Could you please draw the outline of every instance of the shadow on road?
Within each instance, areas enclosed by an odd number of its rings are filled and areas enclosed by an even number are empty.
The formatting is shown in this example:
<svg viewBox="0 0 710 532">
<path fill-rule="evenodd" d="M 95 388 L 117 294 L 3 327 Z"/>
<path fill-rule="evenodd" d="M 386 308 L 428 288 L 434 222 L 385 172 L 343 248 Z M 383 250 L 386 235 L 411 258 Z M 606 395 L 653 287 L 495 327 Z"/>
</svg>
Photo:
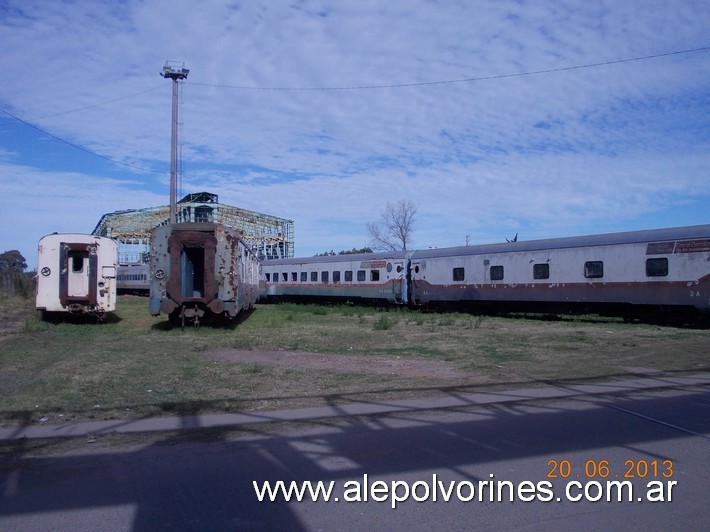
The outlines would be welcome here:
<svg viewBox="0 0 710 532">
<path fill-rule="evenodd" d="M 277 436 L 268 427 L 252 426 L 249 437 L 235 438 L 230 429 L 205 431 L 184 440 L 174 434 L 148 446 L 105 452 L 70 451 L 58 456 L 27 456 L 23 450 L 29 443 L 23 439 L 6 445 L 0 472 L 0 523 L 15 525 L 30 516 L 37 527 L 62 515 L 80 512 L 88 522 L 112 529 L 126 526 L 139 532 L 156 530 L 307 529 L 305 520 L 324 503 L 257 502 L 252 481 L 335 481 L 340 487 L 350 479 L 431 478 L 432 471 L 439 471 L 440 477 L 488 481 L 492 463 L 507 463 L 537 457 L 539 468 L 537 480 L 547 478 L 548 460 L 588 449 L 588 458 L 602 458 L 596 450 L 612 447 L 633 450 L 650 443 L 710 434 L 710 392 L 701 390 L 657 396 L 643 391 L 611 398 L 579 398 L 563 402 L 545 401 L 453 408 L 417 413 L 410 412 L 310 421 Z M 338 509 L 353 505 L 330 503 L 331 521 L 325 520 L 324 528 L 343 526 L 337 519 Z M 348 523 L 354 528 L 365 528 L 365 505 L 358 513 L 364 521 Z"/>
</svg>

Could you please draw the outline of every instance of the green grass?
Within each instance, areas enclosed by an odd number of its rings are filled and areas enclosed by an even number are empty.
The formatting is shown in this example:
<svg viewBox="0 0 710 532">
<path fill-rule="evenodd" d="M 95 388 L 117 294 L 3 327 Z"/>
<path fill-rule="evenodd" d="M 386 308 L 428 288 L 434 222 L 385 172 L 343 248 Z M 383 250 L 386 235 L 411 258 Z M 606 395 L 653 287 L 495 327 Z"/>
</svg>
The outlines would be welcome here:
<svg viewBox="0 0 710 532">
<path fill-rule="evenodd" d="M 623 374 L 636 367 L 673 371 L 706 371 L 710 331 L 661 327 L 600 319 L 549 321 L 519 317 L 515 319 L 454 313 L 445 314 L 351 306 L 327 306 L 290 304 L 260 305 L 248 317 L 229 327 L 171 328 L 164 317 L 154 318 L 148 314 L 146 297 L 121 296 L 116 314 L 103 324 L 45 323 L 31 308 L 31 302 L 14 302 L 13 319 L 16 326 L 0 340 L 0 424 L 30 422 L 46 417 L 59 421 L 165 415 L 177 412 L 212 412 L 308 406 L 350 400 L 364 394 L 411 395 L 448 387 L 595 378 Z M 280 367 L 268 364 L 227 362 L 204 355 L 214 349 L 281 350 L 439 361 L 464 372 L 464 376 L 445 380 L 374 373 L 362 370 L 338 371 L 338 367 L 316 369 Z"/>
</svg>

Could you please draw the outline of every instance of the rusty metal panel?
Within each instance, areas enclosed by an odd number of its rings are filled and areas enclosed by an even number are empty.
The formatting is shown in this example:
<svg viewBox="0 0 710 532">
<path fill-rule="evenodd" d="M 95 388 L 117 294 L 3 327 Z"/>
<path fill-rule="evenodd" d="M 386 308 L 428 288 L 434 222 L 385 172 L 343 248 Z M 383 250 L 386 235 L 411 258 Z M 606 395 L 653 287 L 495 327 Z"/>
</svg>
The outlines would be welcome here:
<svg viewBox="0 0 710 532">
<path fill-rule="evenodd" d="M 174 232 L 168 240 L 170 252 L 170 269 L 172 273 L 167 284 L 168 297 L 180 305 L 186 302 L 202 302 L 206 304 L 214 299 L 218 291 L 215 276 L 215 253 L 217 245 L 217 238 L 208 232 L 179 230 Z M 202 288 L 200 297 L 185 294 L 183 290 L 185 273 L 182 262 L 186 252 L 191 249 L 198 249 L 202 250 L 201 256 L 202 260 Z"/>
</svg>

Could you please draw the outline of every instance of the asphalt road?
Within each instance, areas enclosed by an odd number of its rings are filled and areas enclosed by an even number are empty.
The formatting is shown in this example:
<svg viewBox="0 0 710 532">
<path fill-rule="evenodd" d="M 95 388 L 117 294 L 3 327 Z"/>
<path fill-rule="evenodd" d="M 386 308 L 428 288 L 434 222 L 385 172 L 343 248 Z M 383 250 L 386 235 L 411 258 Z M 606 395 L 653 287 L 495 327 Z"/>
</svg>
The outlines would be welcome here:
<svg viewBox="0 0 710 532">
<path fill-rule="evenodd" d="M 150 444 L 133 443 L 115 448 L 99 448 L 82 438 L 56 452 L 49 443 L 43 457 L 22 455 L 22 440 L 17 440 L 17 455 L 5 457 L 0 474 L 0 530 L 224 530 L 247 529 L 320 530 L 628 530 L 710 530 L 710 512 L 707 507 L 710 472 L 710 386 L 706 380 L 697 384 L 605 394 L 577 394 L 570 398 L 508 400 L 484 404 L 395 411 L 366 415 L 313 419 L 286 426 L 254 425 L 236 435 L 232 428 L 213 429 L 197 438 L 152 435 Z M 333 482 L 330 502 L 292 501 L 259 502 L 255 488 L 279 481 Z"/>
</svg>

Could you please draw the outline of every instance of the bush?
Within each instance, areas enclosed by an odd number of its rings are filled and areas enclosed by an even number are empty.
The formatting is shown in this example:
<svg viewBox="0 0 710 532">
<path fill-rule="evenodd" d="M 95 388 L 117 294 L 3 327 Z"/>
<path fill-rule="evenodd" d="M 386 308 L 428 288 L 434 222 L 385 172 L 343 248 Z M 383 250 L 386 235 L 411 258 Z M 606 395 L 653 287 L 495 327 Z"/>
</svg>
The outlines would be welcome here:
<svg viewBox="0 0 710 532">
<path fill-rule="evenodd" d="M 389 317 L 389 316 L 385 314 L 381 314 L 377 321 L 374 324 L 374 330 L 388 330 L 394 326 L 396 322 Z"/>
</svg>

